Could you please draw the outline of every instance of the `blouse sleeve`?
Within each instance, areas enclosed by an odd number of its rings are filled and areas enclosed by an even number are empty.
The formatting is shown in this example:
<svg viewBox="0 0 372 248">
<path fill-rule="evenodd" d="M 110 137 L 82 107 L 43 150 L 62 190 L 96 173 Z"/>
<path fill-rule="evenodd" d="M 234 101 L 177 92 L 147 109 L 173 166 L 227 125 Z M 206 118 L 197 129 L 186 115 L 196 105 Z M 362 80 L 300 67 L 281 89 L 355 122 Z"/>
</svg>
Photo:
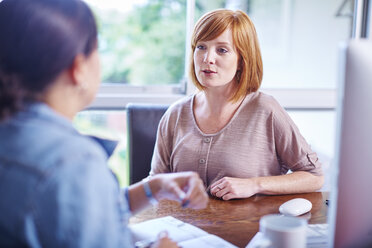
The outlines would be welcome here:
<svg viewBox="0 0 372 248">
<path fill-rule="evenodd" d="M 276 150 L 278 157 L 279 162 L 283 168 L 283 172 L 287 172 L 290 168 L 291 171 L 306 171 L 311 173 L 315 175 L 323 175 L 320 162 L 317 155 L 311 148 L 304 138 L 300 133 L 297 127 L 288 114 L 278 103 L 278 108 L 273 113 L 273 124 L 275 143 Z"/>
<path fill-rule="evenodd" d="M 171 145 L 169 136 L 167 135 L 169 132 L 169 124 L 166 117 L 166 113 L 161 119 L 158 127 L 155 146 L 151 163 L 151 167 L 150 176 L 161 173 L 167 173 L 171 172 L 170 165 L 170 157 Z"/>
</svg>

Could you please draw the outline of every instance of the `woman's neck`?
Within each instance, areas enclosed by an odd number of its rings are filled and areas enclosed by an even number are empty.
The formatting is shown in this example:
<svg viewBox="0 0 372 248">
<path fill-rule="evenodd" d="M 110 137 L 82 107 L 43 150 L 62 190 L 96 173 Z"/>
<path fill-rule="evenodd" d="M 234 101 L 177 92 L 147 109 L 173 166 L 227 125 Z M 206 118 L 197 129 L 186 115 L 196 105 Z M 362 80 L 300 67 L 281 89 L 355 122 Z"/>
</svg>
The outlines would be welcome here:
<svg viewBox="0 0 372 248">
<path fill-rule="evenodd" d="M 58 113 L 72 121 L 75 116 L 83 107 L 81 102 L 83 97 L 79 95 L 76 85 L 75 87 L 72 83 L 69 83 L 69 79 L 63 74 L 59 77 L 45 90 L 43 94 L 42 101 L 46 103 L 50 107 Z"/>
<path fill-rule="evenodd" d="M 203 108 L 205 112 L 209 113 L 214 116 L 219 115 L 223 113 L 228 113 L 235 112 L 236 108 L 240 105 L 244 97 L 242 97 L 236 101 L 232 101 L 233 96 L 237 90 L 231 87 L 225 88 L 216 88 L 206 89 L 200 92 L 197 96 L 196 102 L 198 106 Z"/>
<path fill-rule="evenodd" d="M 195 95 L 194 102 L 194 106 L 193 110 L 196 122 L 200 130 L 205 133 L 210 134 L 215 133 L 219 131 L 226 126 L 233 117 L 236 112 L 244 99 L 244 97 L 235 102 L 231 101 L 231 97 L 220 95 L 209 94 L 203 91 Z"/>
</svg>

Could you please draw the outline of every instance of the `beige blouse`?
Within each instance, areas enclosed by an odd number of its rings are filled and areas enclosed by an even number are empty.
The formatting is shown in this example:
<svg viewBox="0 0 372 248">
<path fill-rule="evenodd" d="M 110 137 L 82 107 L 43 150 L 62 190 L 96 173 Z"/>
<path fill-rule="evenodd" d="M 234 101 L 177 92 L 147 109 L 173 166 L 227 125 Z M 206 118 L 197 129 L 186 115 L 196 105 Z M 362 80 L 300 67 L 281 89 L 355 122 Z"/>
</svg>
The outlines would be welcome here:
<svg viewBox="0 0 372 248">
<path fill-rule="evenodd" d="M 151 165 L 150 175 L 161 173 L 187 171 L 194 171 L 198 173 L 206 186 L 225 176 L 241 178 L 259 177 L 286 174 L 289 169 L 293 171 L 307 171 L 316 175 L 322 175 L 321 165 L 315 152 L 313 152 L 299 131 L 297 127 L 286 112 L 273 97 L 260 92 L 248 94 L 228 124 L 216 134 L 205 134 L 197 126 L 193 112 L 193 104 L 195 95 L 182 99 L 174 104 L 166 111 L 159 124 L 154 152 Z"/>
</svg>

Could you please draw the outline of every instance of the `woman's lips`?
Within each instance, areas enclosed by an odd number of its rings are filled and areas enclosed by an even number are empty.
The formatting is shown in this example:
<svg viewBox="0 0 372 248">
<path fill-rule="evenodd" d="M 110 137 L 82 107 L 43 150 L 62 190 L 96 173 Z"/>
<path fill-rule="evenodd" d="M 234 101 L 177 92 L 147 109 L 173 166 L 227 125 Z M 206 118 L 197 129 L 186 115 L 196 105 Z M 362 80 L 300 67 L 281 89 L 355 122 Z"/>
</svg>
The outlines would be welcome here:
<svg viewBox="0 0 372 248">
<path fill-rule="evenodd" d="M 213 74 L 217 72 L 210 70 L 209 70 L 202 70 L 202 72 L 208 74 Z"/>
</svg>

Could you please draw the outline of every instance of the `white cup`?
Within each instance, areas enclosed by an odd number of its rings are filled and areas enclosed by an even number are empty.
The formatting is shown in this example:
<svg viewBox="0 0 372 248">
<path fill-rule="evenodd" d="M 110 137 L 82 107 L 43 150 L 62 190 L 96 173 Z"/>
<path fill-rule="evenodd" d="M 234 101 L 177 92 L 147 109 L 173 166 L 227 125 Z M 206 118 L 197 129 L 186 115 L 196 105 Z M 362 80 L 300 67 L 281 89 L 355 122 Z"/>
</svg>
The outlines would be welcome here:
<svg viewBox="0 0 372 248">
<path fill-rule="evenodd" d="M 306 248 L 306 228 L 307 224 L 306 220 L 296 217 L 273 214 L 264 216 L 260 220 L 260 231 L 263 235 L 263 237 L 260 241 L 256 247 L 285 248 Z"/>
</svg>

